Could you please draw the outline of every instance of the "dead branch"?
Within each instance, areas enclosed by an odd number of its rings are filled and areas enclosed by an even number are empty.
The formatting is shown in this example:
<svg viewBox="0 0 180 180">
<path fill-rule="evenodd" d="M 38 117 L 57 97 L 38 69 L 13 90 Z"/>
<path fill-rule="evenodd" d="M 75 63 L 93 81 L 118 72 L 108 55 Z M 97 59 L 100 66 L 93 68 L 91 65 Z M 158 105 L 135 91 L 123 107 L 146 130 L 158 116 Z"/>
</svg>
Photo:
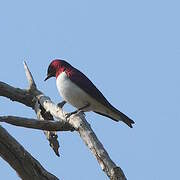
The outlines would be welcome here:
<svg viewBox="0 0 180 180">
<path fill-rule="evenodd" d="M 13 116 L 0 116 L 0 122 L 5 122 L 12 125 L 23 127 L 36 129 L 50 131 L 74 131 L 74 129 L 69 123 L 65 122 L 64 123 L 62 122 L 57 121 L 41 120 L 33 119 L 21 117 Z"/>
<path fill-rule="evenodd" d="M 38 116 L 38 119 L 43 119 L 45 124 L 43 125 L 38 121 L 39 124 L 36 129 L 41 129 L 47 127 L 45 123 L 48 123 L 45 120 L 53 120 L 53 115 L 59 122 L 59 124 L 51 121 L 49 121 L 49 129 L 45 130 L 49 130 L 56 125 L 56 130 L 60 130 L 62 128 L 62 124 L 67 124 L 78 132 L 80 136 L 84 142 L 88 147 L 92 153 L 96 158 L 102 169 L 107 175 L 110 179 L 115 180 L 127 180 L 123 172 L 120 167 L 116 166 L 116 165 L 110 158 L 108 154 L 99 140 L 91 128 L 89 124 L 82 113 L 77 114 L 70 116 L 67 120 L 65 117 L 66 112 L 63 111 L 60 107 L 56 105 L 51 101 L 49 97 L 45 96 L 43 93 L 38 90 L 36 86 L 32 76 L 26 64 L 25 65 L 25 69 L 27 77 L 29 84 L 29 90 L 17 89 L 8 85 L 4 83 L 0 82 L 0 96 L 2 95 L 15 101 L 17 101 L 35 109 L 37 115 L 40 111 L 40 116 Z M 25 127 L 23 119 L 17 122 L 13 122 L 13 118 L 7 117 L 0 117 L 1 121 L 8 122 L 8 121 L 17 125 Z M 29 120 L 25 119 L 30 122 L 29 123 L 32 128 L 34 128 L 34 120 Z M 8 93 L 11 89 L 11 93 L 17 92 L 15 97 Z M 26 103 L 21 97 L 25 95 L 29 95 L 26 98 Z M 3 90 L 7 93 L 2 93 Z"/>
<path fill-rule="evenodd" d="M 3 159 L 9 163 L 11 167 L 15 170 L 22 180 L 58 180 L 58 178 L 53 175 L 45 170 L 38 161 L 29 154 L 13 137 L 1 126 L 0 127 L 0 155 Z"/>
<path fill-rule="evenodd" d="M 43 94 L 42 93 L 42 92 L 38 90 L 36 84 L 30 71 L 26 63 L 27 62 L 23 62 L 24 66 L 25 72 L 29 86 L 28 91 L 35 95 Z M 54 120 L 53 116 L 44 109 L 38 101 L 37 98 L 34 98 L 34 100 L 36 103 L 34 107 L 34 109 L 36 113 L 38 119 L 41 120 L 49 120 L 53 121 Z M 56 131 L 44 131 L 44 133 L 46 137 L 49 142 L 50 145 L 56 154 L 58 157 L 59 155 L 59 143 L 57 139 L 58 137 Z"/>
<path fill-rule="evenodd" d="M 37 99 L 35 94 L 41 94 L 41 92 L 36 89 L 33 88 L 32 90 L 30 87 L 31 87 L 29 84 L 29 88 L 28 90 L 17 88 L 11 86 L 5 83 L 0 81 L 0 96 L 6 97 L 13 101 L 15 101 L 23 104 L 27 106 L 32 108 L 36 112 L 38 119 L 42 120 L 44 119 L 49 120 L 53 120 L 53 118 L 50 113 L 46 113 L 46 112 L 38 102 L 38 99 Z M 57 138 L 56 132 L 50 132 L 44 131 L 44 132 L 46 136 L 49 141 L 50 145 L 58 156 L 59 156 L 59 151 L 58 153 L 59 145 Z M 32 80 L 28 80 L 29 83 Z M 36 85 L 33 86 L 36 87 Z M 30 79 L 29 77 L 27 78 Z M 28 76 L 30 75 L 26 75 Z M 34 83 L 34 80 L 33 81 Z"/>
</svg>

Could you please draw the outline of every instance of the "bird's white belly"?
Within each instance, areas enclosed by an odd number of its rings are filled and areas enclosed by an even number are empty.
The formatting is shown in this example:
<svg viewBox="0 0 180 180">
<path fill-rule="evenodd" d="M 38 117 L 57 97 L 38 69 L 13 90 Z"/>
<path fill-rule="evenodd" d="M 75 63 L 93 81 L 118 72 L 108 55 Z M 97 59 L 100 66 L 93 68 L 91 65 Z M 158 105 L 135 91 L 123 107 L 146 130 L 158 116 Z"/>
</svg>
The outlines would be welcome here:
<svg viewBox="0 0 180 180">
<path fill-rule="evenodd" d="M 74 83 L 69 79 L 65 72 L 62 72 L 57 78 L 56 83 L 58 90 L 63 99 L 70 104 L 78 109 L 79 108 L 81 108 L 87 105 L 88 104 L 90 104 L 90 107 L 86 108 L 85 111 L 89 111 L 94 110 L 94 106 L 93 108 L 92 105 L 95 104 L 94 99 L 90 97 L 87 93 L 80 88 Z"/>
</svg>

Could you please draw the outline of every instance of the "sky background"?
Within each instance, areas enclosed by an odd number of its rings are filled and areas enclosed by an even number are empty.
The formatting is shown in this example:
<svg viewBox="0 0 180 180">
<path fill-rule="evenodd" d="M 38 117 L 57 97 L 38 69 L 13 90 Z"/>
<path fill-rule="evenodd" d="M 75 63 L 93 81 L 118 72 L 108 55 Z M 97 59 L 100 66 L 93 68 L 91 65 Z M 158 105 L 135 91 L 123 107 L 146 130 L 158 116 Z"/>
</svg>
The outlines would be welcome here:
<svg viewBox="0 0 180 180">
<path fill-rule="evenodd" d="M 52 1 L 40 0 L 25 1 L 21 0 L 12 1 L 8 0 L 4 1 L 0 0 L 0 80 L 16 87 L 27 88 L 27 83 L 22 62 L 26 60 L 39 88 L 57 104 L 61 99 L 56 88 L 55 79 L 44 82 L 48 65 L 55 58 L 65 59 L 88 76 L 114 106 L 132 118 L 136 123 L 133 129 L 121 123 L 116 123 L 105 117 L 92 113 L 87 113 L 87 119 L 98 137 L 114 162 L 121 167 L 129 180 L 159 180 L 180 179 L 179 169 L 180 165 L 180 148 L 179 141 L 180 133 L 179 129 L 180 125 L 180 40 L 180 1 L 154 0 L 149 1 L 135 0 L 128 1 L 114 0 L 109 1 L 105 0 L 56 0 Z M 59 132 L 60 152 L 61 156 L 57 157 L 51 149 L 42 131 L 27 129 L 1 123 L 11 135 L 12 135 L 49 171 L 64 180 L 79 179 L 85 179 L 89 180 L 96 179 L 101 180 L 108 179 L 101 169 L 99 165 L 79 136 L 76 132 Z M 0 102 L 1 115 L 14 115 L 35 118 L 34 112 L 29 108 L 21 104 L 0 97 Z M 15 180 L 19 179 L 16 173 L 4 160 L 0 158 L 1 179 Z M 72 111 L 71 107 L 66 105 L 65 110 Z"/>
</svg>

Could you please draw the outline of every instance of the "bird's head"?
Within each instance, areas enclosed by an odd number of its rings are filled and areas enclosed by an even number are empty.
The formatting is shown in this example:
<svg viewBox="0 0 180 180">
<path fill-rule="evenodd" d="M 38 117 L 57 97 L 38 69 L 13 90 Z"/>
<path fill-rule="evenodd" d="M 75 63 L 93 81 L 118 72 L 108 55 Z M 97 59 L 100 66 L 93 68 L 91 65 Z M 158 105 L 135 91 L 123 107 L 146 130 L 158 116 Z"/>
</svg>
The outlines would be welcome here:
<svg viewBox="0 0 180 180">
<path fill-rule="evenodd" d="M 49 66 L 47 72 L 47 78 L 46 76 L 45 81 L 50 78 L 52 77 L 56 77 L 61 73 L 65 71 L 67 69 L 71 68 L 71 65 L 65 61 L 63 60 L 56 59 L 52 61 Z"/>
</svg>

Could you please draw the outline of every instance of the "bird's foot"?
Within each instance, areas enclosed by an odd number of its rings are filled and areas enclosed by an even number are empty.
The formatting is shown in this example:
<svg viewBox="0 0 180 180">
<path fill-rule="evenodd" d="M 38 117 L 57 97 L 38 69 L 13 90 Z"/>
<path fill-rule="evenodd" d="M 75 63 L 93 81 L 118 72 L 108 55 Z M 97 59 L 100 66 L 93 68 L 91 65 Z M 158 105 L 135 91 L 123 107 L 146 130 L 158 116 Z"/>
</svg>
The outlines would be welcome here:
<svg viewBox="0 0 180 180">
<path fill-rule="evenodd" d="M 77 113 L 79 111 L 77 110 L 69 113 L 66 113 L 65 116 L 66 119 L 70 117 L 72 115 Z"/>
<path fill-rule="evenodd" d="M 85 114 L 83 110 L 78 110 L 74 111 L 70 113 L 66 113 L 65 116 L 66 119 L 70 117 L 70 116 L 74 114 L 77 114 L 82 113 L 85 117 Z"/>
<path fill-rule="evenodd" d="M 84 116 L 85 114 L 83 110 L 91 105 L 88 104 L 78 109 L 77 110 L 70 113 L 66 113 L 65 118 L 66 116 L 66 119 L 70 117 L 71 115 L 76 114 L 83 113 Z"/>
<path fill-rule="evenodd" d="M 66 103 L 66 101 L 63 101 L 57 104 L 57 106 L 61 108 L 63 108 L 63 107 Z"/>
</svg>

